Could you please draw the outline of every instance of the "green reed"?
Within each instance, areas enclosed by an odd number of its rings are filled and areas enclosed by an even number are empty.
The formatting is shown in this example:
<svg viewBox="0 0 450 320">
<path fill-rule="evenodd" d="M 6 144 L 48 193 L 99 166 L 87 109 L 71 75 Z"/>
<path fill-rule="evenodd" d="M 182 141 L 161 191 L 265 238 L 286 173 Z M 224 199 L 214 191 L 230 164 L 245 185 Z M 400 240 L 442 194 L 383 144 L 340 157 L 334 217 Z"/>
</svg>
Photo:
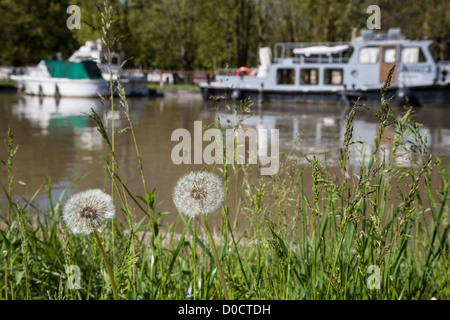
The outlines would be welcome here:
<svg viewBox="0 0 450 320">
<path fill-rule="evenodd" d="M 448 237 L 449 225 L 447 201 L 450 184 L 440 161 L 429 156 L 423 146 L 425 142 L 408 109 L 403 117 L 393 117 L 389 108 L 389 126 L 394 126 L 396 133 L 389 156 L 383 153 L 381 144 L 355 175 L 346 168 L 337 174 L 314 157 L 303 165 L 291 160 L 284 161 L 277 176 L 259 176 L 252 165 L 222 165 L 227 195 L 232 187 L 240 193 L 233 199 L 227 196 L 222 211 L 221 237 L 217 247 L 230 297 L 234 299 L 429 299 L 433 297 L 444 299 L 449 297 L 448 261 L 449 257 Z M 112 183 L 125 218 L 125 225 L 114 225 L 115 234 L 107 230 L 101 234 L 106 253 L 112 256 L 114 236 L 114 274 L 120 299 L 185 299 L 184 294 L 194 289 L 196 299 L 221 299 L 223 295 L 217 269 L 206 267 L 214 264 L 214 256 L 201 229 L 196 230 L 187 220 L 180 236 L 175 231 L 180 215 L 170 227 L 162 228 L 157 221 L 168 212 L 154 213 L 155 193 L 144 196 L 132 195 L 116 168 Z M 108 299 L 112 296 L 101 254 L 93 238 L 71 235 L 59 221 L 65 193 L 55 201 L 51 196 L 51 182 L 48 178 L 44 185 L 48 195 L 49 208 L 44 214 L 36 215 L 32 203 L 39 190 L 29 199 L 14 206 L 11 221 L 3 218 L 1 230 L 1 250 L 8 251 L 7 260 L 0 268 L 1 280 L 7 274 L 7 287 L 2 283 L 2 298 L 19 299 Z M 79 289 L 70 289 L 67 282 L 73 274 L 66 272 L 68 265 L 79 266 L 81 277 Z M 374 273 L 366 272 L 371 265 L 380 269 L 380 289 L 370 289 L 366 283 Z M 398 158 L 406 156 L 415 162 L 415 166 L 401 167 L 395 164 Z M 134 221 L 132 207 L 148 214 L 142 221 Z M 392 190 L 395 181 L 401 181 L 407 188 L 402 190 Z M 432 181 L 431 172 L 439 170 L 441 181 Z M 352 152 L 350 139 L 342 146 Z M 106 130 L 98 123 L 101 134 L 108 138 Z M 345 149 L 340 163 L 345 164 L 347 156 Z M 233 225 L 230 212 L 238 212 Z M 412 147 L 403 147 L 405 138 Z M 189 233 L 195 241 L 185 241 Z M 13 196 L 4 188 L 7 199 Z M 345 127 L 351 128 L 350 116 Z M 311 185 L 304 180 L 309 175 Z"/>
<path fill-rule="evenodd" d="M 199 225 L 177 213 L 155 212 L 156 190 L 149 192 L 146 185 L 149 178 L 144 176 L 144 164 L 151 166 L 141 158 L 125 93 L 119 79 L 110 74 L 110 97 L 100 97 L 109 104 L 109 113 L 124 112 L 129 128 L 118 132 L 93 111 L 90 117 L 105 142 L 105 189 L 110 187 L 116 203 L 117 216 L 123 215 L 123 225 L 114 220 L 97 238 L 73 235 L 60 220 L 68 186 L 57 200 L 52 198 L 50 177 L 29 199 L 13 199 L 13 158 L 17 151 L 10 130 L 6 142 L 7 160 L 3 161 L 8 173 L 8 185 L 2 189 L 9 205 L 8 212 L 0 212 L 0 247 L 4 257 L 0 269 L 0 299 L 112 299 L 113 291 L 103 259 L 111 259 L 111 276 L 117 285 L 118 299 L 187 299 L 184 294 L 192 292 L 192 299 L 224 299 L 224 291 L 215 260 L 220 261 L 230 299 L 394 299 L 448 299 L 450 295 L 449 258 L 449 239 L 450 222 L 447 202 L 450 183 L 441 161 L 431 156 L 426 147 L 426 137 L 420 131 L 409 106 L 400 117 L 391 106 L 387 95 L 390 76 L 381 92 L 381 104 L 374 114 L 378 120 L 379 128 L 370 157 L 361 161 L 358 173 L 352 171 L 348 163 L 355 146 L 368 147 L 353 138 L 353 121 L 362 106 L 355 104 L 348 112 L 339 161 L 333 165 L 338 171 L 328 168 L 329 162 L 307 157 L 303 163 L 291 159 L 302 159 L 302 155 L 293 150 L 280 161 L 280 172 L 274 176 L 260 176 L 256 165 L 225 164 L 212 167 L 223 174 L 225 197 L 222 209 L 217 254 L 208 247 L 205 233 Z M 142 188 L 142 195 L 131 193 L 115 157 L 115 134 L 130 134 L 134 145 Z M 113 11 L 108 0 L 100 10 L 106 28 L 104 41 L 111 55 L 117 39 L 110 37 Z M 252 101 L 241 101 L 235 112 L 237 122 L 229 124 L 233 129 L 241 128 L 252 111 Z M 39 213 L 32 204 L 43 187 L 48 195 L 48 209 Z M 159 220 L 169 214 L 174 217 L 172 225 L 162 227 Z M 388 127 L 395 133 L 394 138 L 383 136 Z M 217 100 L 219 108 L 228 106 L 228 100 Z M 144 218 L 137 222 L 135 211 L 143 212 Z M 175 232 L 179 223 L 184 225 L 181 235 Z M 393 190 L 393 186 L 400 183 L 406 188 Z M 431 174 L 436 171 L 440 174 L 439 182 Z M 100 251 L 96 241 L 103 243 L 104 252 Z M 236 197 L 229 197 L 232 189 Z M 409 166 L 399 166 L 406 161 Z M 392 146 L 389 153 L 386 144 Z"/>
</svg>

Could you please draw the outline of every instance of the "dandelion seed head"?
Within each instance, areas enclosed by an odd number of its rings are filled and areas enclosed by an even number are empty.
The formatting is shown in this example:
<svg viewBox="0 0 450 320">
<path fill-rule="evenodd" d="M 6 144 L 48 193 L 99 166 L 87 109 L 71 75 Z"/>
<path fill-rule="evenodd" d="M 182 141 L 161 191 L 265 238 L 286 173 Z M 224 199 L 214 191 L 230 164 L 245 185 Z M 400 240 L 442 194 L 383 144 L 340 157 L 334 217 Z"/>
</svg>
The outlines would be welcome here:
<svg viewBox="0 0 450 320">
<path fill-rule="evenodd" d="M 114 218 L 115 214 L 115 208 L 111 196 L 110 196 L 99 189 L 91 189 L 75 194 L 68 200 L 63 209 L 62 216 L 64 221 L 69 229 L 75 234 L 90 234 L 95 230 L 100 231 L 105 222 Z"/>
<path fill-rule="evenodd" d="M 193 199 L 198 200 L 203 200 L 207 197 L 208 193 L 205 186 L 197 186 L 192 189 L 190 195 Z"/>
<path fill-rule="evenodd" d="M 222 203 L 224 193 L 223 184 L 220 178 L 214 174 L 207 172 L 201 171 L 199 172 L 191 172 L 178 180 L 173 192 L 173 201 L 179 212 L 190 217 L 194 217 L 201 214 L 207 215 L 218 209 Z"/>
</svg>

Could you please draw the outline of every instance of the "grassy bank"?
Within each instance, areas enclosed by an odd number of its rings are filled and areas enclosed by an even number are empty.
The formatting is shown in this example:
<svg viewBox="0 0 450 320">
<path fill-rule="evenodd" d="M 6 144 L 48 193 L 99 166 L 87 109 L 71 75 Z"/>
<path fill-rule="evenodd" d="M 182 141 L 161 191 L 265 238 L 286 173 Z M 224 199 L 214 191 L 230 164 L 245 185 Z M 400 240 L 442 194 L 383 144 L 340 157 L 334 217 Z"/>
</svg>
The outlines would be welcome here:
<svg viewBox="0 0 450 320">
<path fill-rule="evenodd" d="M 198 86 L 194 86 L 186 84 L 163 84 L 165 85 L 161 87 L 159 84 L 148 84 L 147 87 L 151 90 L 181 90 L 198 91 L 200 90 Z"/>
<path fill-rule="evenodd" d="M 276 176 L 261 176 L 255 181 L 252 172 L 260 169 L 253 165 L 216 165 L 205 169 L 221 173 L 225 192 L 221 213 L 222 221 L 215 238 L 230 299 L 432 299 L 449 299 L 450 292 L 448 232 L 450 228 L 447 202 L 450 184 L 439 160 L 432 157 L 426 149 L 426 136 L 422 136 L 409 108 L 403 115 L 394 114 L 383 92 L 381 107 L 373 112 L 379 121 L 379 134 L 375 139 L 375 151 L 361 165 L 358 175 L 350 175 L 348 169 L 351 146 L 359 143 L 353 140 L 352 119 L 361 107 L 353 106 L 348 115 L 339 164 L 340 173 L 331 175 L 325 164 L 312 157 L 304 166 L 286 158 Z M 126 224 L 109 223 L 100 235 L 117 287 L 119 299 L 185 299 L 186 294 L 192 294 L 192 299 L 223 299 L 224 295 L 213 253 L 200 217 L 190 220 L 175 212 L 154 212 L 155 193 L 146 189 L 145 180 L 151 178 L 141 175 L 142 195 L 130 194 L 114 158 L 114 123 L 102 123 L 94 112 L 90 117 L 97 125 L 106 142 L 105 191 L 113 196 L 118 215 L 124 215 Z M 6 144 L 9 157 L 3 161 L 9 173 L 8 184 L 2 187 L 10 210 L 1 214 L 0 244 L 4 260 L 0 267 L 1 283 L 0 299 L 113 299 L 113 292 L 100 251 L 93 235 L 74 235 L 61 220 L 62 209 L 67 200 L 65 191 L 58 200 L 51 197 L 51 179 L 44 180 L 42 188 L 48 193 L 48 210 L 38 215 L 33 210 L 33 197 L 25 201 L 10 198 L 14 187 L 13 166 L 16 148 L 11 133 Z M 384 128 L 392 126 L 396 134 L 390 142 L 391 152 L 385 153 L 382 144 Z M 238 129 L 250 111 L 248 102 L 244 102 L 238 112 L 238 121 L 230 126 Z M 166 214 L 177 215 L 174 224 L 163 230 L 158 224 L 158 219 Z M 134 221 L 132 207 L 142 211 L 147 217 L 141 221 Z M 406 186 L 406 191 L 390 189 L 392 184 L 399 181 Z M 442 181 L 431 181 L 431 172 L 440 170 Z M 146 164 L 139 156 L 139 141 L 134 141 L 140 167 Z M 116 107 L 127 109 L 126 99 L 122 96 Z M 305 174 L 312 175 L 313 185 L 304 185 Z M 183 234 L 174 234 L 177 223 L 184 226 Z M 400 158 L 409 160 L 407 167 L 395 164 Z M 229 218 L 231 208 L 239 213 L 234 221 Z M 234 200 L 228 197 L 231 187 L 237 191 Z M 306 196 L 304 189 L 313 189 L 313 197 Z M 421 198 L 419 188 L 423 188 L 427 198 Z M 132 135 L 133 121 L 129 120 Z M 231 177 L 238 183 L 231 185 Z"/>
<path fill-rule="evenodd" d="M 0 82 L 0 86 L 15 86 L 17 83 L 15 81 L 11 80 L 3 80 L 1 81 Z"/>
<path fill-rule="evenodd" d="M 204 170 L 219 173 L 223 184 L 223 204 L 214 214 L 221 214 L 221 225 L 213 232 L 215 239 L 208 239 L 207 221 L 198 216 L 191 219 L 177 212 L 155 212 L 155 190 L 148 190 L 143 168 L 148 164 L 140 156 L 139 145 L 147 141 L 137 141 L 124 90 L 118 82 L 119 98 L 115 98 L 112 91 L 101 99 L 108 108 L 109 117 L 103 117 L 93 111 L 90 115 L 104 141 L 104 191 L 111 196 L 116 208 L 116 218 L 106 223 L 100 233 L 74 234 L 74 230 L 62 220 L 63 209 L 68 202 L 67 188 L 58 199 L 52 198 L 52 184 L 49 176 L 33 196 L 27 199 L 12 199 L 14 185 L 14 155 L 20 151 L 14 143 L 13 134 L 9 131 L 6 143 L 8 158 L 3 161 L 8 173 L 7 183 L 2 188 L 9 210 L 0 214 L 0 245 L 3 255 L 0 271 L 0 299 L 187 299 L 223 299 L 228 296 L 232 299 L 399 299 L 446 299 L 450 298 L 449 251 L 448 233 L 450 225 L 447 203 L 450 183 L 440 161 L 427 152 L 426 141 L 413 117 L 413 109 L 408 108 L 401 114 L 395 114 L 386 95 L 393 69 L 380 95 L 381 105 L 372 113 L 378 120 L 378 135 L 373 138 L 375 147 L 367 158 L 362 160 L 359 172 L 355 175 L 349 171 L 349 159 L 354 146 L 363 147 L 363 143 L 353 140 L 353 118 L 362 106 L 356 105 L 348 112 L 338 165 L 340 172 L 332 174 L 327 165 L 312 157 L 302 164 L 294 160 L 295 151 L 281 161 L 279 173 L 270 177 L 252 173 L 260 167 L 248 164 L 207 165 Z M 116 134 L 130 134 L 134 144 L 140 176 L 133 184 L 141 184 L 141 192 L 135 195 L 130 192 L 116 160 Z M 110 3 L 106 0 L 101 10 L 104 26 L 104 43 L 110 54 L 116 41 L 109 31 L 113 18 Z M 237 121 L 228 125 L 235 130 L 242 127 L 251 110 L 251 101 L 243 101 L 236 111 Z M 42 190 L 48 194 L 48 210 L 37 214 L 33 208 L 34 198 Z M 128 130 L 118 133 L 114 123 L 115 115 L 119 110 L 127 115 Z M 174 223 L 165 229 L 159 225 L 159 219 L 167 214 L 175 215 Z M 80 214 L 80 219 L 97 213 L 90 207 Z M 382 136 L 388 126 L 395 133 L 392 139 Z M 137 221 L 133 210 L 140 210 L 146 218 Z M 209 190 L 197 189 L 189 195 L 195 199 L 200 191 L 207 195 Z M 431 180 L 434 170 L 440 171 L 440 181 Z M 228 108 L 227 102 L 217 100 L 218 108 Z M 311 175 L 313 184 L 304 184 L 305 175 Z M 392 186 L 401 182 L 406 188 L 393 190 Z M 176 225 L 184 226 L 181 234 L 175 234 Z M 306 189 L 312 189 L 313 197 L 306 196 Z M 231 209 L 237 213 L 235 220 L 230 217 Z M 232 189 L 236 190 L 234 198 L 228 197 Z M 113 88 L 114 76 L 108 85 Z"/>
</svg>

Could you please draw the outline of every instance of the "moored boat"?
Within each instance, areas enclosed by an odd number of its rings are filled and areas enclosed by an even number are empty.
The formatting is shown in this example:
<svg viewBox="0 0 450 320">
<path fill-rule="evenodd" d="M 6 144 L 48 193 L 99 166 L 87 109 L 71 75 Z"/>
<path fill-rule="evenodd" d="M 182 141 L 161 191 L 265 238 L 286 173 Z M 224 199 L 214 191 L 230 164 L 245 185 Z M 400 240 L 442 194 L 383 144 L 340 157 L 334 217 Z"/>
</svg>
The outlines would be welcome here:
<svg viewBox="0 0 450 320">
<path fill-rule="evenodd" d="M 240 99 L 248 97 L 261 101 L 270 100 L 313 102 L 341 102 L 352 103 L 358 98 L 369 101 L 380 101 L 380 89 L 384 84 L 391 68 L 395 66 L 389 91 L 395 94 L 395 100 L 399 103 L 403 103 L 407 100 L 414 105 L 450 105 L 450 61 L 435 62 L 430 51 L 431 40 L 408 40 L 403 37 L 399 28 L 390 28 L 387 33 L 376 34 L 371 30 L 363 30 L 360 37 L 353 36 L 351 42 L 329 43 L 277 43 L 274 48 L 274 57 L 272 62 L 270 48 L 261 48 L 259 54 L 260 65 L 250 72 L 242 72 L 243 69 L 229 70 L 219 70 L 215 81 L 203 82 L 199 84 L 204 98 L 208 99 L 213 96 L 221 96 L 225 95 L 229 98 Z"/>
<path fill-rule="evenodd" d="M 90 61 L 72 62 L 52 60 L 43 60 L 35 67 L 28 67 L 24 75 L 15 75 L 10 78 L 18 83 L 18 89 L 28 95 L 76 97 L 97 97 L 98 93 L 105 94 L 107 91 L 107 86 L 98 67 L 95 62 Z"/>
<path fill-rule="evenodd" d="M 95 43 L 91 41 L 87 41 L 85 45 L 75 52 L 67 61 L 53 60 L 42 60 L 36 67 L 28 67 L 23 75 L 17 75 L 11 76 L 11 79 L 17 82 L 19 91 L 32 95 L 71 97 L 97 97 L 99 93 L 103 95 L 108 93 L 108 86 L 111 73 L 114 80 L 119 78 L 127 96 L 148 96 L 148 90 L 146 80 L 143 74 L 127 74 L 127 71 L 120 68 L 122 62 L 119 55 L 115 54 L 108 58 L 101 46 L 101 41 Z"/>
</svg>

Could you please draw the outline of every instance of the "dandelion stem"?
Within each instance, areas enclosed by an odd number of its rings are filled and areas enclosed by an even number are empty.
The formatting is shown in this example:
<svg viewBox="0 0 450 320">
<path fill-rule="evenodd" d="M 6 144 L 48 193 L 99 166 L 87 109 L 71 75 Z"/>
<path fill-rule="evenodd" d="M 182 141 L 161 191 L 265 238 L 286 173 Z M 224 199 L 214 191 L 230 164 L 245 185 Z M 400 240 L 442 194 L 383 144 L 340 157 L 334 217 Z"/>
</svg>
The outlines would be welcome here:
<svg viewBox="0 0 450 320">
<path fill-rule="evenodd" d="M 8 300 L 8 279 L 7 272 L 8 274 L 7 263 L 8 251 L 3 251 L 4 262 L 5 274 L 5 293 L 5 300 Z"/>
<path fill-rule="evenodd" d="M 192 252 L 193 268 L 193 285 L 192 294 L 195 301 L 196 297 L 196 274 L 196 265 L 197 255 L 196 248 L 197 244 L 196 239 L 196 221 L 197 220 L 193 219 L 193 248 Z"/>
<path fill-rule="evenodd" d="M 224 277 L 219 259 L 218 253 L 208 225 L 207 220 L 205 215 L 202 215 L 204 224 L 208 234 L 212 247 L 219 273 L 222 285 L 225 298 L 225 300 L 229 300 L 228 294 L 225 282 Z"/>
<path fill-rule="evenodd" d="M 114 278 L 111 270 L 109 265 L 107 257 L 98 234 L 96 230 L 93 231 L 96 240 L 98 244 L 106 267 L 113 291 L 114 298 L 115 300 L 119 300 L 118 297 L 117 290 Z"/>
</svg>

